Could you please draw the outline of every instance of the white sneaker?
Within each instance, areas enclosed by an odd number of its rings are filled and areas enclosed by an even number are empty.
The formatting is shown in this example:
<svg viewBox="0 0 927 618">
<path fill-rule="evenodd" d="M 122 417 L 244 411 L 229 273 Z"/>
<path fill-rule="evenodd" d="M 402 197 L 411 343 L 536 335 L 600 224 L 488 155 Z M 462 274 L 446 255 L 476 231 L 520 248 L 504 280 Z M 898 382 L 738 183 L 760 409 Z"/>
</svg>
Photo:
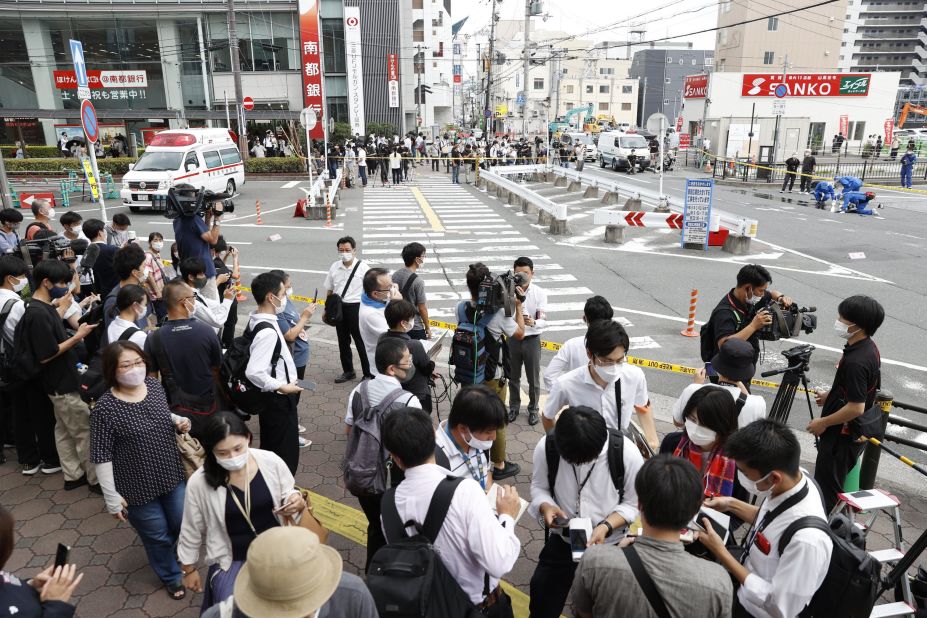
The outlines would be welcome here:
<svg viewBox="0 0 927 618">
<path fill-rule="evenodd" d="M 307 432 L 306 428 L 302 425 L 298 425 L 298 432 L 299 434 L 303 434 Z"/>
<path fill-rule="evenodd" d="M 299 449 L 311 447 L 312 441 L 301 437 L 298 438 L 299 442 Z"/>
</svg>

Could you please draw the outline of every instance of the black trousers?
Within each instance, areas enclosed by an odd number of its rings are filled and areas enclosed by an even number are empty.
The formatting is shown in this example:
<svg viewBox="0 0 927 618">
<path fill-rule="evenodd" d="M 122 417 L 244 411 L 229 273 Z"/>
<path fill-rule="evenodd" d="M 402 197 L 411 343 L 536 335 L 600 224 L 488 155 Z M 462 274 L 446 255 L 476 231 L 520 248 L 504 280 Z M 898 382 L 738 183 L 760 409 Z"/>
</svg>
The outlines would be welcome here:
<svg viewBox="0 0 927 618">
<path fill-rule="evenodd" d="M 796 175 L 794 172 L 787 172 L 784 179 L 782 187 L 783 192 L 787 187 L 789 191 L 792 191 Z"/>
<path fill-rule="evenodd" d="M 814 478 L 820 488 L 826 512 L 829 514 L 837 502 L 837 494 L 843 492 L 843 487 L 847 474 L 855 465 L 865 445 L 856 443 L 849 435 L 840 435 L 839 427 L 826 430 L 819 439 Z"/>
<path fill-rule="evenodd" d="M 540 554 L 538 563 L 530 582 L 530 591 L 529 614 L 530 618 L 559 618 L 571 589 L 577 565 L 572 559 L 570 547 L 564 538 L 560 536 L 559 531 L 552 531 Z"/>
<path fill-rule="evenodd" d="M 431 160 L 431 167 L 432 171 L 440 171 L 440 159 L 437 157 L 432 157 Z"/>
<path fill-rule="evenodd" d="M 382 530 L 381 519 L 381 502 L 383 494 L 375 494 L 373 495 L 357 496 L 359 502 L 362 510 L 368 520 L 365 573 L 368 571 L 371 560 L 377 550 L 386 545 L 386 540 Z"/>
<path fill-rule="evenodd" d="M 22 388 L 11 397 L 14 413 L 14 427 L 19 464 L 35 464 L 41 461 L 51 466 L 59 466 L 59 460 L 54 433 L 56 421 L 51 401 L 38 380 L 34 379 L 25 383 Z"/>
<path fill-rule="evenodd" d="M 365 347 L 359 329 L 359 303 L 342 303 L 342 321 L 336 326 L 341 364 L 344 373 L 354 373 L 352 353 L 350 345 L 352 338 L 359 356 L 363 375 L 371 375 L 370 369 Z"/>
<path fill-rule="evenodd" d="M 392 184 L 399 184 L 402 180 L 402 168 L 396 168 L 391 170 L 392 174 Z"/>
<path fill-rule="evenodd" d="M 293 474 L 297 471 L 299 456 L 297 402 L 296 395 L 282 395 L 275 393 L 265 393 L 266 405 L 258 416 L 261 435 L 259 448 L 273 452 L 282 459 Z"/>
<path fill-rule="evenodd" d="M 810 192 L 812 179 L 810 175 L 813 172 L 803 170 L 802 174 L 800 181 L 800 192 Z"/>
</svg>

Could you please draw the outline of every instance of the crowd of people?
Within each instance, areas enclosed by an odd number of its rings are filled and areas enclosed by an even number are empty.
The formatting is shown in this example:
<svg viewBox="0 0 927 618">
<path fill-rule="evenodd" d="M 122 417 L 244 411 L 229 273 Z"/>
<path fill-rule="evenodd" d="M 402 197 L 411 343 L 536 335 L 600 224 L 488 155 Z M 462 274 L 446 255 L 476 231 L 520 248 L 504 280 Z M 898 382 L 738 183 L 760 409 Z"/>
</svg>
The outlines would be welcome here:
<svg viewBox="0 0 927 618">
<path fill-rule="evenodd" d="M 450 350 L 450 376 L 459 386 L 445 421 L 434 422 L 432 387 L 441 372 L 421 270 L 429 258 L 425 245 L 412 241 L 400 250 L 403 266 L 393 272 L 366 262 L 354 237 L 339 237 L 324 285 L 323 321 L 337 332 L 341 373 L 334 382 L 354 386 L 346 396 L 344 483 L 367 517 L 366 580 L 344 573 L 339 553 L 321 543 L 307 497 L 295 484 L 301 450 L 310 444 L 296 412 L 301 396 L 311 404 L 309 327 L 316 306 L 297 307 L 289 274 L 273 269 L 249 281 L 255 307 L 238 328 L 239 254 L 222 236 L 220 210 L 175 218 L 174 243 L 165 253 L 164 236 L 154 231 L 142 242 L 125 214 L 108 223 L 69 212 L 58 219 L 48 203 L 37 199 L 27 228 L 19 210 L 0 211 L 0 366 L 4 387 L 0 432 L 3 444 L 14 444 L 23 476 L 63 474 L 63 489 L 96 492 L 106 513 L 131 525 L 140 538 L 152 570 L 173 600 L 201 592 L 203 616 L 374 616 L 386 606 L 427 597 L 457 599 L 448 615 L 512 616 L 511 601 L 499 584 L 523 553 L 516 525 L 543 527 L 546 538 L 530 583 L 530 615 L 559 617 L 570 597 L 577 616 L 797 616 L 828 576 L 831 536 L 814 527 L 800 529 L 782 551 L 770 551 L 793 522 L 808 516 L 824 522 L 862 448 L 849 428 L 873 404 L 880 377 L 879 353 L 873 339 L 885 316 L 880 304 L 867 296 L 850 296 L 837 307 L 833 334 L 847 343 L 831 389 L 815 395 L 823 413 L 806 427 L 819 441 L 814 476 L 800 468 L 800 445 L 793 429 L 767 418 L 766 399 L 749 391 L 759 358 L 758 333 L 773 319 L 769 304 L 793 305 L 761 265 L 745 265 L 713 311 L 703 333 L 706 362 L 671 410 L 678 431 L 658 435 L 644 371 L 627 361 L 631 341 L 606 298 L 593 295 L 584 306 L 585 334 L 566 341 L 544 369 L 541 365 L 541 339 L 547 328 L 548 299 L 528 255 L 511 263 L 514 292 L 510 313 L 494 294 L 506 294 L 486 265 L 476 262 L 466 271 L 467 298 L 456 306 L 457 331 L 441 343 Z M 74 565 L 43 570 L 28 583 L 4 572 L 0 602 L 50 610 L 65 605 L 81 581 Z M 545 429 L 533 449 L 530 489 L 502 483 L 522 473 L 507 451 L 505 432 L 525 411 L 525 422 Z M 412 569 L 394 568 L 401 549 L 424 537 L 446 577 L 411 584 Z M 0 569 L 14 548 L 12 516 L 0 509 Z M 27 237 L 39 245 L 60 232 L 72 242 L 58 254 L 29 251 Z M 178 447 L 178 434 L 198 440 L 200 461 Z M 730 529 L 717 531 L 704 512 L 727 514 Z M 748 530 L 741 552 L 734 552 L 736 531 Z M 261 448 L 253 447 L 255 423 Z"/>
</svg>

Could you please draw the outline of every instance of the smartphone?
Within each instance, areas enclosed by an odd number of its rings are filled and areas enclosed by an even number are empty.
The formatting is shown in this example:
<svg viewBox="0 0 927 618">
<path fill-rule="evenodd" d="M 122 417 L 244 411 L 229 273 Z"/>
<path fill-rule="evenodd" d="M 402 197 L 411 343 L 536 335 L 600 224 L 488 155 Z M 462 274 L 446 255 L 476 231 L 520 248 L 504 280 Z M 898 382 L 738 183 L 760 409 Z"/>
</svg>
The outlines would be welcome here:
<svg viewBox="0 0 927 618">
<path fill-rule="evenodd" d="M 312 302 L 313 303 L 318 303 L 318 288 L 315 288 L 313 295 Z"/>
<path fill-rule="evenodd" d="M 711 362 L 706 362 L 705 365 L 706 375 L 709 377 L 715 377 L 719 374 L 713 369 Z"/>
<path fill-rule="evenodd" d="M 54 564 L 55 567 L 60 567 L 65 566 L 68 562 L 70 547 L 66 545 L 59 543 L 57 549 Z"/>
<path fill-rule="evenodd" d="M 555 517 L 552 522 L 552 527 L 561 528 L 565 528 L 569 526 L 570 519 L 563 517 Z"/>
<path fill-rule="evenodd" d="M 316 383 L 309 380 L 301 379 L 300 381 L 299 378 L 296 382 L 296 385 L 306 390 L 315 391 L 316 387 Z"/>
<path fill-rule="evenodd" d="M 592 534 L 591 518 L 572 518 L 569 523 L 569 535 L 572 558 L 573 562 L 579 562 L 587 547 L 587 544 Z"/>
</svg>

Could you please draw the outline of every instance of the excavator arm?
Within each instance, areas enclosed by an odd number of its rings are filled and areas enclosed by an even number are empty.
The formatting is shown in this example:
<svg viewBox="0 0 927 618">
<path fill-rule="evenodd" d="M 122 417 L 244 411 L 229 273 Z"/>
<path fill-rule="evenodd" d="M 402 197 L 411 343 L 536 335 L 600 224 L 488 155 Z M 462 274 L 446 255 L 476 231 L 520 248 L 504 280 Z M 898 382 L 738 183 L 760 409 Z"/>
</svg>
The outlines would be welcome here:
<svg viewBox="0 0 927 618">
<path fill-rule="evenodd" d="M 909 103 L 905 103 L 897 123 L 897 128 L 900 129 L 904 126 L 909 113 L 915 113 L 927 116 L 927 107 L 916 106 Z"/>
</svg>

